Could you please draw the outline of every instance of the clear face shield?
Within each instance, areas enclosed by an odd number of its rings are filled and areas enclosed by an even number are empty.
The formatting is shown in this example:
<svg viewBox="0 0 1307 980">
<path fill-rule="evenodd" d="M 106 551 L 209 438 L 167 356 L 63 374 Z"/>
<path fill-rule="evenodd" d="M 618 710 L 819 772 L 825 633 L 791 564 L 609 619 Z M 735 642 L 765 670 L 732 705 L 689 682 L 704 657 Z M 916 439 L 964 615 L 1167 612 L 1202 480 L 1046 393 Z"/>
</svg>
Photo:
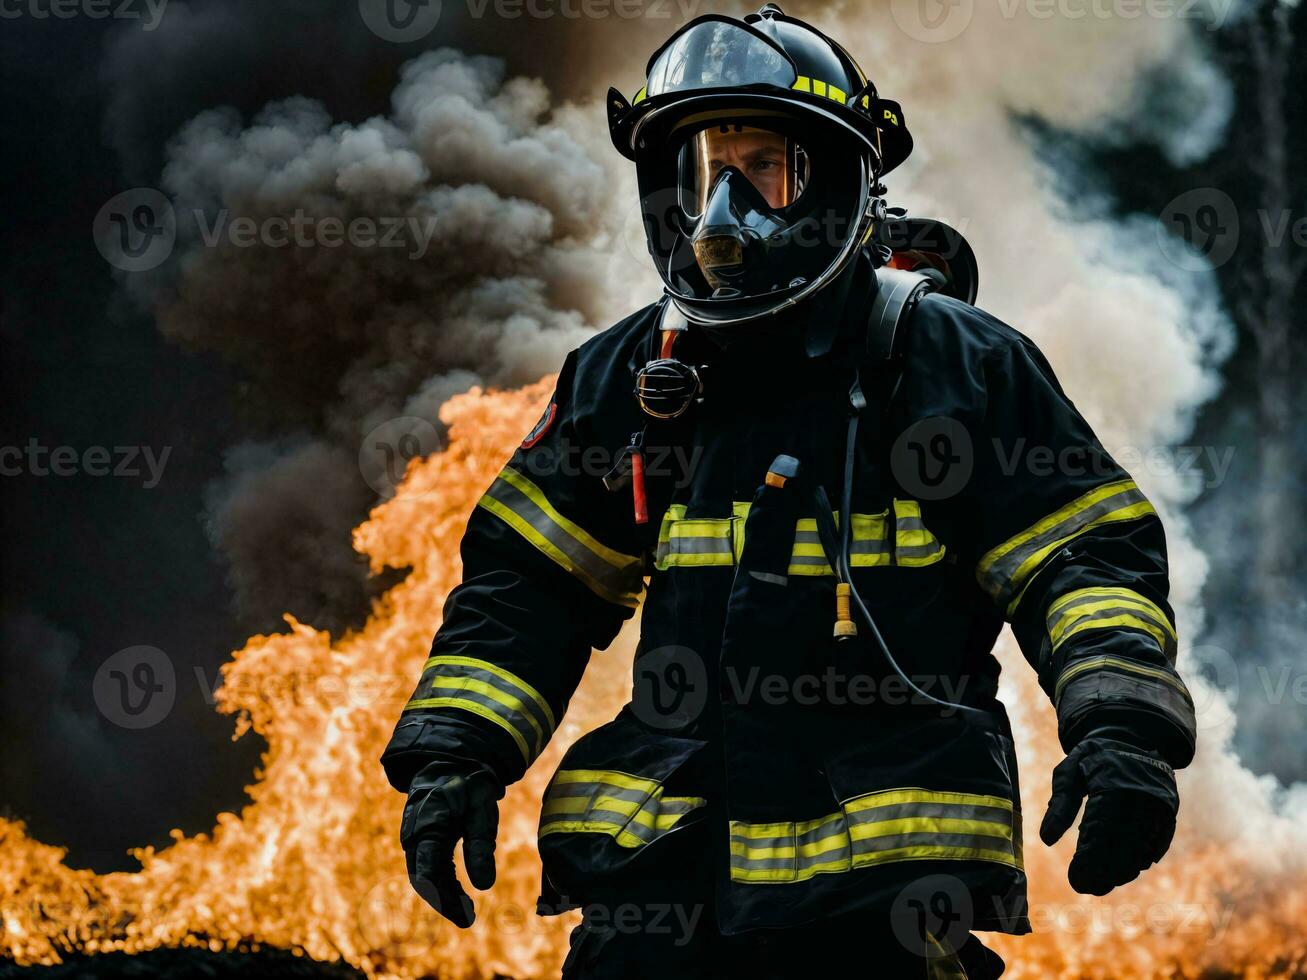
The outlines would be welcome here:
<svg viewBox="0 0 1307 980">
<path fill-rule="evenodd" d="M 806 186 L 810 169 L 807 154 L 795 140 L 780 133 L 756 127 L 723 123 L 702 130 L 692 136 L 682 148 L 679 166 L 682 176 L 681 206 L 688 216 L 702 215 L 717 178 L 725 168 L 732 167 L 739 171 L 772 209 L 779 210 L 794 204 Z"/>
</svg>

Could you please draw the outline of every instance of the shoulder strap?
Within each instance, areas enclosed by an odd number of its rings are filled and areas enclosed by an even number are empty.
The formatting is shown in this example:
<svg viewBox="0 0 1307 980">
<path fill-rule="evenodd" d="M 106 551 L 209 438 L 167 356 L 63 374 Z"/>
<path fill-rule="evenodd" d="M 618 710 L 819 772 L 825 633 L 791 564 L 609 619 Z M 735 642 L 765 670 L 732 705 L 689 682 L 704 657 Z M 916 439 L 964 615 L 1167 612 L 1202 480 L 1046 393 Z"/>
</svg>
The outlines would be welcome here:
<svg viewBox="0 0 1307 980">
<path fill-rule="evenodd" d="M 901 347 L 903 330 L 911 312 L 922 297 L 935 290 L 935 282 L 925 274 L 885 267 L 875 270 L 877 289 L 868 315 L 867 340 L 868 355 L 873 364 L 890 361 Z"/>
</svg>

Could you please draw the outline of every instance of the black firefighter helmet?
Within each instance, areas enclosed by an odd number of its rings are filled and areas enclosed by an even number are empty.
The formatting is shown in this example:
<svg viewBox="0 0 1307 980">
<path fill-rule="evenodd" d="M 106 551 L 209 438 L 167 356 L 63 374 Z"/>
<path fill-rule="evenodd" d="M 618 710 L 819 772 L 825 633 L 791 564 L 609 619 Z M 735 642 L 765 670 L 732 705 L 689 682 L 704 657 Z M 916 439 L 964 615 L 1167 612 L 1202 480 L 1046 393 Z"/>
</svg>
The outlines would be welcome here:
<svg viewBox="0 0 1307 980">
<path fill-rule="evenodd" d="M 770 3 L 742 20 L 716 15 L 701 16 L 678 31 L 649 59 L 644 86 L 629 103 L 616 89 L 609 90 L 608 115 L 613 145 L 635 163 L 648 247 L 671 300 L 688 319 L 706 326 L 733 327 L 789 310 L 843 277 L 861 247 L 870 243 L 875 223 L 884 217 L 880 179 L 906 159 L 913 147 L 900 104 L 882 98 L 854 60 L 838 43 Z"/>
</svg>

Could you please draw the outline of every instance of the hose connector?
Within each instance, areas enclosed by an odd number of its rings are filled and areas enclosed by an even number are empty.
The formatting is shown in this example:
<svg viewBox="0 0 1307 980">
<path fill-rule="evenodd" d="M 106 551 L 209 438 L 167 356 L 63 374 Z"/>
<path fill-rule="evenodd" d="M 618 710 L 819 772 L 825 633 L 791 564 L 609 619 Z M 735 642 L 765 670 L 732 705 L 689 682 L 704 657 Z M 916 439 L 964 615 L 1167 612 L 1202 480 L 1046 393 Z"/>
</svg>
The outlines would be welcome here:
<svg viewBox="0 0 1307 980">
<path fill-rule="evenodd" d="M 846 582 L 838 582 L 836 586 L 836 618 L 833 634 L 836 639 L 845 640 L 857 636 L 858 632 L 857 627 L 851 616 L 851 585 Z"/>
</svg>

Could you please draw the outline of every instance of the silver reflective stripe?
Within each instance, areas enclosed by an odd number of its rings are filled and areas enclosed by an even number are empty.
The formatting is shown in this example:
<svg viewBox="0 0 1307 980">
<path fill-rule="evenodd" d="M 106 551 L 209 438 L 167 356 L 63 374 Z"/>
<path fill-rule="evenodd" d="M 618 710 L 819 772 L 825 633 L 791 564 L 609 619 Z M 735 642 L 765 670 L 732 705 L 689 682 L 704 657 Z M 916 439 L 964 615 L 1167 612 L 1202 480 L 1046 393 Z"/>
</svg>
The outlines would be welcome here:
<svg viewBox="0 0 1307 980">
<path fill-rule="evenodd" d="M 854 539 L 850 545 L 850 554 L 884 554 L 890 551 L 889 541 L 884 537 L 868 539 Z"/>
<path fill-rule="evenodd" d="M 523 717 L 542 744 L 552 735 L 554 725 L 552 714 L 547 711 L 547 706 L 537 702 L 535 692 L 529 692 L 496 673 L 472 665 L 442 662 L 431 668 L 437 672 L 432 681 L 433 694 L 440 694 L 446 689 L 459 690 L 459 679 L 466 678 L 482 682 L 506 694 L 517 707 L 517 711 L 496 702 L 520 727 Z M 470 696 L 473 692 L 463 690 L 464 694 Z"/>
<path fill-rule="evenodd" d="M 480 503 L 510 524 L 532 543 L 564 567 L 573 572 L 602 597 L 621 604 L 634 606 L 642 585 L 639 559 L 609 549 L 573 522 L 564 517 L 549 503 L 540 489 L 528 479 L 510 468 L 506 468 L 489 488 Z"/>
<path fill-rule="evenodd" d="M 841 811 L 815 821 L 753 824 L 731 821 L 731 875 L 734 880 L 761 883 L 799 882 L 820 873 L 837 873 L 872 864 L 926 859 L 986 861 L 1021 867 L 1015 813 L 1011 803 L 998 797 L 933 791 L 913 788 L 872 793 L 846 802 Z"/>
<path fill-rule="evenodd" d="M 465 689 L 445 678 L 437 676 L 431 683 L 430 698 L 452 698 L 480 705 L 497 715 L 515 728 L 532 748 L 535 755 L 543 749 L 544 735 L 535 720 L 480 692 Z"/>
<path fill-rule="evenodd" d="M 855 854 L 867 854 L 911 848 L 962 848 L 979 851 L 996 848 L 1011 851 L 1011 845 L 1001 834 L 989 835 L 979 835 L 926 832 L 917 832 L 854 840 L 853 845 Z"/>
<path fill-rule="evenodd" d="M 943 818 L 977 820 L 1010 825 L 1012 810 L 1001 807 L 973 804 L 912 802 L 890 804 L 852 811 L 848 815 L 850 822 L 855 825 L 908 818 Z"/>
<path fill-rule="evenodd" d="M 725 537 L 699 537 L 681 536 L 659 542 L 656 553 L 657 560 L 662 562 L 672 555 L 720 555 L 729 564 L 733 559 L 730 539 Z"/>
<path fill-rule="evenodd" d="M 555 833 L 598 833 L 613 837 L 621 847 L 637 847 L 652 842 L 675 828 L 682 817 L 705 804 L 702 798 L 680 797 L 663 798 L 661 784 L 618 772 L 559 771 L 546 791 L 541 814 L 539 834 L 545 836 Z M 607 775 L 607 779 L 574 779 L 578 775 Z M 614 803 L 629 803 L 629 808 L 613 809 Z"/>
</svg>

